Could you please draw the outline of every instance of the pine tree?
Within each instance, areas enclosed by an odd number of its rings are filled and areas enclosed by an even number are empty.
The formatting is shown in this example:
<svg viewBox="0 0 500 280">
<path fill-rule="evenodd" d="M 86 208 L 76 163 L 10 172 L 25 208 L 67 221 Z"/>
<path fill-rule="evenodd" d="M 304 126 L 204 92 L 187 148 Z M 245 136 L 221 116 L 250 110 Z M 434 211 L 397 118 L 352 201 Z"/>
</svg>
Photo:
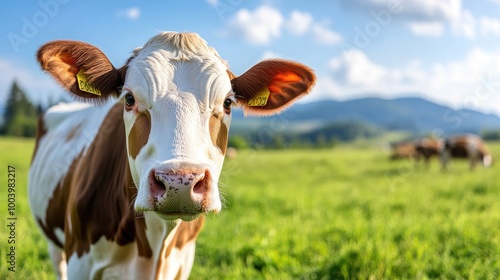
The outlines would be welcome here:
<svg viewBox="0 0 500 280">
<path fill-rule="evenodd" d="M 36 132 L 37 114 L 37 109 L 28 99 L 24 91 L 18 85 L 17 81 L 14 81 L 11 87 L 8 98 L 3 118 L 4 122 L 0 131 L 0 133 L 4 135 L 15 136 L 30 137 L 34 136 Z"/>
</svg>

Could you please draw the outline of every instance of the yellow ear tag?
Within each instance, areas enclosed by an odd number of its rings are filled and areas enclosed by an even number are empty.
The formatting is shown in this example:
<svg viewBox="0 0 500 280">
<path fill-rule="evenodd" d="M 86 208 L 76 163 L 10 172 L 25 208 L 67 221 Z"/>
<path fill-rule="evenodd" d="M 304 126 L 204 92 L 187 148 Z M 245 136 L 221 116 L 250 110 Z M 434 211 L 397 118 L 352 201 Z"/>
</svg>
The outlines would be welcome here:
<svg viewBox="0 0 500 280">
<path fill-rule="evenodd" d="M 81 69 L 76 75 L 79 89 L 82 91 L 96 95 L 101 96 L 101 93 L 99 89 L 92 84 L 88 82 L 87 78 Z"/>
<path fill-rule="evenodd" d="M 248 106 L 266 106 L 270 92 L 268 88 L 266 86 L 262 91 L 258 92 L 255 96 L 248 101 Z"/>
</svg>

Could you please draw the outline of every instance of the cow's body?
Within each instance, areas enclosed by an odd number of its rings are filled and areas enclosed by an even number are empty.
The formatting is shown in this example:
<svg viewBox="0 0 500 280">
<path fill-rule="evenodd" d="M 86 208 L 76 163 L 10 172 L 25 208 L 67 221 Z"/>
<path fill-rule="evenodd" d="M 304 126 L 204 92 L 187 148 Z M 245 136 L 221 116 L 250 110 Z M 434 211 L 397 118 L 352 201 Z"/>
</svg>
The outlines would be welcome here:
<svg viewBox="0 0 500 280">
<path fill-rule="evenodd" d="M 470 163 L 470 169 L 473 170 L 479 161 L 486 167 L 491 166 L 493 159 L 489 153 L 483 140 L 478 135 L 468 134 L 464 135 L 457 135 L 448 137 L 444 141 L 443 149 L 441 151 L 441 156 L 442 168 L 446 170 L 450 158 L 468 159 Z"/>
<path fill-rule="evenodd" d="M 203 223 L 203 213 L 221 211 L 221 201 L 217 186 L 227 145 L 227 138 L 232 104 L 240 105 L 247 113 L 261 115 L 279 112 L 297 97 L 308 92 L 314 81 L 314 76 L 308 68 L 296 63 L 283 61 L 263 61 L 239 77 L 232 76 L 223 60 L 195 34 L 162 33 L 149 41 L 143 48 L 136 50 L 123 68 L 115 69 L 98 49 L 85 43 L 69 41 L 58 41 L 45 45 L 37 55 L 43 68 L 68 90 L 86 100 L 93 99 L 104 105 L 98 107 L 82 104 L 61 104 L 50 109 L 40 117 L 36 145 L 29 178 L 29 197 L 33 214 L 49 243 L 49 251 L 58 277 L 73 279 L 187 279 L 194 261 L 195 241 Z M 261 96 L 263 88 L 269 99 L 253 108 L 254 96 Z"/>
</svg>

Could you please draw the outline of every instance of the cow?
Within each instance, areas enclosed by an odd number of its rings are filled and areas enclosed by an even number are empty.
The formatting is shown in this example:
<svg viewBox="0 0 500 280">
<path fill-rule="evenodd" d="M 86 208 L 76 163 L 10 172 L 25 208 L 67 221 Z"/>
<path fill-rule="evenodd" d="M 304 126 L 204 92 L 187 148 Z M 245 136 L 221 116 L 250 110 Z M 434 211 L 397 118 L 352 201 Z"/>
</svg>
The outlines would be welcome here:
<svg viewBox="0 0 500 280">
<path fill-rule="evenodd" d="M 416 157 L 417 156 L 416 147 L 414 141 L 406 141 L 392 145 L 392 151 L 390 157 L 391 160 L 406 159 L 412 159 Z"/>
<path fill-rule="evenodd" d="M 394 160 L 399 159 L 403 159 L 415 160 L 415 163 L 417 163 L 423 158 L 425 165 L 428 166 L 431 158 L 439 155 L 441 145 L 443 140 L 425 137 L 424 138 L 408 141 L 403 142 L 398 144 L 394 146 L 391 154 L 390 159 Z"/>
<path fill-rule="evenodd" d="M 241 107 L 246 115 L 266 116 L 278 113 L 309 92 L 315 83 L 315 75 L 310 68 L 300 63 L 278 59 L 261 61 L 239 76 L 233 74 L 224 60 L 199 35 L 192 33 L 161 32 L 134 51 L 123 67 L 115 68 L 103 52 L 96 47 L 85 42 L 62 40 L 49 42 L 38 50 L 37 57 L 42 69 L 81 102 L 57 105 L 49 109 L 39 118 L 35 147 L 29 174 L 28 192 L 32 214 L 47 240 L 50 255 L 57 277 L 61 279 L 187 279 L 192 268 L 195 251 L 195 241 L 203 225 L 205 213 L 220 213 L 222 206 L 218 183 L 228 142 L 228 132 L 232 111 L 235 106 Z"/>
<path fill-rule="evenodd" d="M 417 156 L 417 161 L 419 161 L 421 157 L 422 158 L 424 159 L 424 163 L 428 168 L 430 160 L 433 157 L 438 157 L 440 153 L 441 148 L 443 144 L 441 139 L 438 139 L 425 137 L 418 140 L 414 142 L 415 144 L 415 149 Z"/>
<path fill-rule="evenodd" d="M 493 162 L 493 158 L 488 151 L 485 144 L 480 136 L 472 134 L 464 134 L 462 135 L 456 135 L 448 137 L 445 139 L 443 147 L 440 153 L 441 161 L 443 170 L 446 170 L 450 158 L 457 158 L 468 159 L 470 163 L 470 170 L 474 170 L 478 162 L 480 162 L 486 167 L 491 166 Z"/>
</svg>

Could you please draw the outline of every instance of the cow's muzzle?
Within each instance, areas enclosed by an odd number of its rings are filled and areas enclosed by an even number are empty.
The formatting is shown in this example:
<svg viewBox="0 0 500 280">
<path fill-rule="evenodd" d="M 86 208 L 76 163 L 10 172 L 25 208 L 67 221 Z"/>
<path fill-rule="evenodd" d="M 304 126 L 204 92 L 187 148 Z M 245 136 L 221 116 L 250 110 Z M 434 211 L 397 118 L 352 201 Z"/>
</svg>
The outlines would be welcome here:
<svg viewBox="0 0 500 280">
<path fill-rule="evenodd" d="M 175 219 L 192 220 L 202 213 L 207 212 L 220 212 L 220 199 L 217 191 L 212 190 L 218 186 L 214 186 L 210 170 L 204 166 L 189 164 L 182 164 L 177 166 L 159 166 L 152 169 L 149 174 L 148 178 L 149 192 L 152 199 L 153 209 L 161 218 L 169 220 Z"/>
</svg>

